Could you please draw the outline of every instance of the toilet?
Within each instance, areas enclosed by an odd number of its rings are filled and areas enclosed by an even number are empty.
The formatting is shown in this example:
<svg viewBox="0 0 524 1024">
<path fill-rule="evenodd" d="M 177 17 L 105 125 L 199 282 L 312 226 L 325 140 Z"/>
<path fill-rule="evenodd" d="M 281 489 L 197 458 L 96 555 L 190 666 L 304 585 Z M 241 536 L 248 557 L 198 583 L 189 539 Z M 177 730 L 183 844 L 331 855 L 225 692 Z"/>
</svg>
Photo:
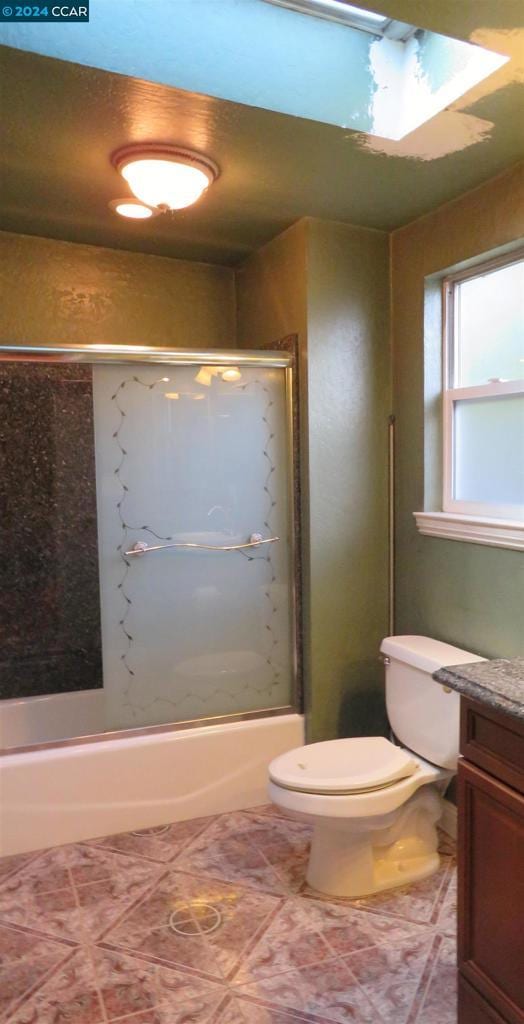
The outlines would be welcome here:
<svg viewBox="0 0 524 1024">
<path fill-rule="evenodd" d="M 455 773 L 459 748 L 459 695 L 431 678 L 440 667 L 484 660 L 477 655 L 423 636 L 395 636 L 386 638 L 380 647 L 385 667 L 386 705 L 394 742 L 380 736 L 339 739 L 302 746 L 277 757 L 269 766 L 269 797 L 276 806 L 294 818 L 314 825 L 307 875 L 307 883 L 320 893 L 343 898 L 358 898 L 422 879 L 434 873 L 439 865 L 436 827 L 443 810 L 442 794 Z"/>
</svg>

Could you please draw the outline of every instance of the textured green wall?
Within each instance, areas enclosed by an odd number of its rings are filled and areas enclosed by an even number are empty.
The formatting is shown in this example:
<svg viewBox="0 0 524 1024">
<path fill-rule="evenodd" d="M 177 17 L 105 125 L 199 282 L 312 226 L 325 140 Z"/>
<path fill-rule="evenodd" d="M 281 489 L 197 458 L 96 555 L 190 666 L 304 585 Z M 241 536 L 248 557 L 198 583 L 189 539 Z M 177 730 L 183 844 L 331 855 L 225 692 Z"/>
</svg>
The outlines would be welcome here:
<svg viewBox="0 0 524 1024">
<path fill-rule="evenodd" d="M 438 507 L 435 500 L 439 475 L 440 449 L 435 419 L 439 418 L 438 371 L 440 360 L 440 337 L 434 280 L 428 290 L 433 308 L 427 309 L 424 324 L 424 292 L 425 278 L 509 244 L 524 234 L 524 170 L 522 165 L 394 233 L 391 241 L 394 374 L 394 403 L 397 420 L 397 489 L 396 632 L 427 634 L 487 656 L 513 656 L 524 653 L 524 555 L 519 552 L 423 536 L 417 532 L 412 512 Z"/>
<path fill-rule="evenodd" d="M 289 334 L 298 334 L 304 348 L 306 344 L 307 330 L 307 281 L 306 277 L 308 221 L 304 218 L 276 237 L 248 258 L 236 272 L 237 324 L 238 343 L 244 348 L 256 348 L 262 345 L 268 345 Z"/>
<path fill-rule="evenodd" d="M 234 272 L 227 268 L 29 236 L 0 232 L 0 279 L 2 290 L 2 309 L 0 343 L 21 345 L 102 343 L 151 345 L 195 348 L 236 347 Z"/>
<path fill-rule="evenodd" d="M 378 660 L 379 643 L 387 630 L 387 426 L 390 398 L 388 255 L 388 238 L 385 233 L 314 220 L 309 222 L 308 257 L 308 349 L 310 509 L 310 739 L 321 740 L 332 736 L 374 733 L 384 728 L 383 671 Z"/>
<path fill-rule="evenodd" d="M 379 643 L 387 628 L 386 456 L 389 403 L 388 292 L 388 247 L 387 234 L 309 218 L 297 224 L 251 257 L 237 275 L 238 343 L 252 348 L 293 332 L 299 334 L 302 366 L 301 385 L 308 393 L 308 422 L 302 421 L 302 457 L 310 472 L 304 475 L 305 664 L 308 735 L 311 740 L 379 731 L 384 727 L 382 672 L 377 658 Z"/>
</svg>

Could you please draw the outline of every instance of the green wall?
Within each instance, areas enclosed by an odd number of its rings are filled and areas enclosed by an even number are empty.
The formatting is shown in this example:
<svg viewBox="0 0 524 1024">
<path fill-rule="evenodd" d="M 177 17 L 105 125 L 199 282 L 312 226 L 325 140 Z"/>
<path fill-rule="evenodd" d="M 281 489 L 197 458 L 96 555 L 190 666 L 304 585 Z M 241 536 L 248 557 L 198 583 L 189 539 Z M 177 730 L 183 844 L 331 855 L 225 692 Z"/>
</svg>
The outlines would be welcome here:
<svg viewBox="0 0 524 1024">
<path fill-rule="evenodd" d="M 388 280 L 388 241 L 385 233 L 306 218 L 275 239 L 247 261 L 237 275 L 238 341 L 245 348 L 270 343 L 291 332 L 299 335 L 301 364 L 302 412 L 307 388 L 308 421 L 302 419 L 304 534 L 305 620 L 304 641 L 308 735 L 311 740 L 383 730 L 384 726 L 382 671 L 378 661 L 378 646 L 387 629 L 387 464 L 387 419 L 389 411 Z"/>
<path fill-rule="evenodd" d="M 379 646 L 387 631 L 387 424 L 390 405 L 388 238 L 385 233 L 315 220 L 309 222 L 308 269 L 308 333 L 310 569 L 310 672 L 311 702 L 310 739 L 319 740 L 339 735 L 354 735 L 379 732 L 384 728 L 383 670 L 378 660 Z"/>
<path fill-rule="evenodd" d="M 412 512 L 437 509 L 441 456 L 438 424 L 440 417 L 440 349 L 438 273 L 509 245 L 524 234 L 524 171 L 521 165 L 391 235 L 394 402 L 397 424 L 396 632 L 427 634 L 490 657 L 524 654 L 524 557 L 520 552 L 424 536 L 418 534 Z M 425 287 L 430 301 L 424 316 L 425 278 L 436 275 Z"/>
<path fill-rule="evenodd" d="M 298 334 L 302 347 L 305 351 L 307 336 L 307 249 L 309 233 L 309 221 L 302 219 L 272 240 L 248 258 L 236 273 L 237 331 L 239 345 L 244 348 L 256 348 L 262 345 L 268 345 L 290 334 Z"/>
<path fill-rule="evenodd" d="M 228 268 L 16 234 L 0 232 L 0 255 L 2 298 L 0 343 L 20 345 L 71 344 L 128 344 L 200 348 L 235 348 L 236 338 L 234 273 Z"/>
</svg>

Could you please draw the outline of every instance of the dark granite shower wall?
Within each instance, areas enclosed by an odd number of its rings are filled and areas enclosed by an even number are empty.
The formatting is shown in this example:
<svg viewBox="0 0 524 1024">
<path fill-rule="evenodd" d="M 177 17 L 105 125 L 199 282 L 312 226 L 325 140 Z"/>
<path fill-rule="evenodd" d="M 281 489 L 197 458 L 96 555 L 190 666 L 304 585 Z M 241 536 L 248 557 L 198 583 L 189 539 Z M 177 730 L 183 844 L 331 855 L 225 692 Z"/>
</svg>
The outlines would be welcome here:
<svg viewBox="0 0 524 1024">
<path fill-rule="evenodd" d="M 92 383 L 90 366 L 17 361 L 0 363 L 0 697 L 7 698 L 102 687 Z"/>
</svg>

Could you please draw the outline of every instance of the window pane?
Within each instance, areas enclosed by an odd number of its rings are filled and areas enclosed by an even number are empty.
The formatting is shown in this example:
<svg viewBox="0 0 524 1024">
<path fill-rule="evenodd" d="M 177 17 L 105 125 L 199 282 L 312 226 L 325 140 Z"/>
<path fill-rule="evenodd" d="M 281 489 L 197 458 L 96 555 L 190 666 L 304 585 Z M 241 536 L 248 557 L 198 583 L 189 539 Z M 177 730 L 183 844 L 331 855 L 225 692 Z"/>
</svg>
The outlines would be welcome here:
<svg viewBox="0 0 524 1024">
<path fill-rule="evenodd" d="M 454 500 L 503 505 L 524 505 L 524 396 L 516 395 L 473 400 L 462 400 L 455 403 L 454 417 L 455 447 Z"/>
<path fill-rule="evenodd" d="M 463 387 L 484 384 L 492 378 L 511 380 L 524 378 L 524 260 L 479 277 L 464 281 L 456 285 L 457 349 L 457 362 L 454 385 Z"/>
</svg>

